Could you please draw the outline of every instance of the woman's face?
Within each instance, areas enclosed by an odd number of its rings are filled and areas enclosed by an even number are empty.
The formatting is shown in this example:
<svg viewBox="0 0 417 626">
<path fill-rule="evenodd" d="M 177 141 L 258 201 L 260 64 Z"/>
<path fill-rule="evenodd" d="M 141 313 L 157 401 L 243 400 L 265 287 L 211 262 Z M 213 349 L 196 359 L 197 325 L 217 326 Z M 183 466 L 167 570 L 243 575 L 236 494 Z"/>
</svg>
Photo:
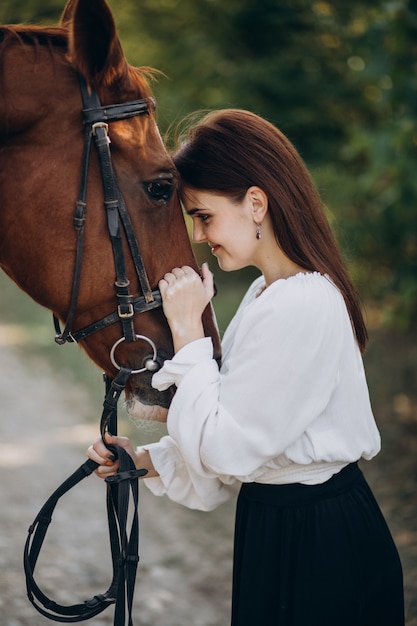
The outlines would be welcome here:
<svg viewBox="0 0 417 626">
<path fill-rule="evenodd" d="M 256 265 L 256 253 L 259 248 L 259 243 L 256 237 L 256 226 L 253 216 L 253 205 L 248 191 L 241 203 L 236 203 L 227 196 L 208 191 L 185 188 L 183 194 L 183 204 L 188 215 L 192 218 L 193 225 L 192 238 L 195 243 L 207 243 L 210 247 L 213 255 L 216 256 L 220 267 L 225 271 L 237 270 L 250 265 Z"/>
</svg>

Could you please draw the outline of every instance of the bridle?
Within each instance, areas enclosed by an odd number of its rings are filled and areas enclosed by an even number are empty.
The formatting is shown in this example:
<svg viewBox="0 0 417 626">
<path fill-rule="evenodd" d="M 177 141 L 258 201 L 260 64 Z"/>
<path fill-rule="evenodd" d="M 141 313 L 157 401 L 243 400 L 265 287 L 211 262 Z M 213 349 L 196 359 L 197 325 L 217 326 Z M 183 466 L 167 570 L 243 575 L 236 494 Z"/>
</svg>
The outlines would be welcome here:
<svg viewBox="0 0 417 626">
<path fill-rule="evenodd" d="M 126 103 L 102 106 L 96 92 L 88 86 L 83 76 L 80 76 L 85 131 L 80 190 L 74 216 L 74 226 L 77 236 L 75 264 L 70 304 L 63 332 L 55 315 L 56 343 L 77 342 L 117 322 L 121 322 L 122 336 L 112 347 L 110 357 L 118 372 L 115 378 L 105 377 L 106 389 L 100 425 L 100 430 L 104 443 L 106 431 L 117 434 L 117 403 L 130 375 L 158 369 L 157 348 L 150 338 L 136 333 L 133 321 L 136 314 L 160 307 L 162 303 L 160 291 L 151 289 L 134 231 L 125 203 L 119 189 L 112 165 L 108 133 L 108 122 L 127 119 L 139 115 L 144 115 L 155 109 L 155 102 L 151 97 Z M 115 604 L 114 626 L 124 626 L 127 618 L 129 626 L 133 626 L 131 613 L 138 557 L 138 478 L 146 474 L 146 470 L 137 470 L 131 458 L 123 448 L 106 445 L 119 460 L 119 474 L 107 478 L 107 507 L 113 571 L 113 578 L 108 590 L 81 604 L 63 606 L 49 599 L 36 584 L 33 575 L 40 551 L 57 502 L 68 491 L 97 468 L 98 464 L 88 459 L 51 495 L 38 514 L 29 530 L 24 552 L 24 564 L 28 597 L 37 610 L 44 616 L 59 622 L 76 622 L 86 620 L 100 613 L 110 605 Z M 77 331 L 72 330 L 79 294 L 83 256 L 88 174 L 91 148 L 93 137 L 99 158 L 103 187 L 108 230 L 112 246 L 116 277 L 115 281 L 117 310 Z M 152 354 L 144 363 L 144 368 L 133 370 L 117 363 L 115 357 L 115 349 L 122 342 L 132 342 L 142 339 L 152 347 Z M 125 258 L 122 241 L 123 228 L 135 269 L 142 295 L 134 298 L 130 292 L 130 282 L 127 276 Z M 126 532 L 130 497 L 133 501 L 130 533 Z"/>
<path fill-rule="evenodd" d="M 55 341 L 62 346 L 66 342 L 77 342 L 117 322 L 121 322 L 124 341 L 133 342 L 136 338 L 133 322 L 134 315 L 161 307 L 162 301 L 159 289 L 151 289 L 131 220 L 124 201 L 119 189 L 112 165 L 110 147 L 110 140 L 108 136 L 108 122 L 124 120 L 135 116 L 148 114 L 150 109 L 155 110 L 155 102 L 151 97 L 122 104 L 102 106 L 96 91 L 88 86 L 83 76 L 79 76 L 83 103 L 83 116 L 85 129 L 80 188 L 73 221 L 77 239 L 75 264 L 71 298 L 64 330 L 61 332 L 58 319 L 54 316 L 56 334 Z M 108 231 L 112 246 L 116 277 L 115 283 L 117 304 L 117 310 L 106 316 L 77 331 L 72 330 L 80 286 L 84 244 L 84 237 L 87 205 L 86 201 L 90 152 L 93 138 L 98 153 L 102 178 L 104 197 L 104 207 L 106 212 Z M 135 269 L 142 295 L 135 298 L 130 293 L 130 282 L 127 276 L 122 240 L 121 227 L 123 227 Z"/>
</svg>

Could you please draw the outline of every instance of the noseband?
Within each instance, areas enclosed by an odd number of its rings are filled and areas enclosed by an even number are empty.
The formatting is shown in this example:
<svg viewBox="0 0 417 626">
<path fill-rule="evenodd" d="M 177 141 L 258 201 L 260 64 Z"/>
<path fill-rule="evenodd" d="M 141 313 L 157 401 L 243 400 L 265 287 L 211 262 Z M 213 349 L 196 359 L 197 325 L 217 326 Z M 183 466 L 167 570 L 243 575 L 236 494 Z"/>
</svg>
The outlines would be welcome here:
<svg viewBox="0 0 417 626">
<path fill-rule="evenodd" d="M 138 538 L 139 532 L 138 509 L 138 478 L 148 472 L 143 469 L 136 469 L 132 459 L 123 448 L 107 445 L 105 438 L 106 430 L 117 435 L 117 403 L 130 375 L 157 369 L 157 350 L 153 341 L 145 336 L 136 334 L 133 322 L 134 315 L 162 306 L 160 291 L 151 289 L 129 215 L 117 183 L 112 166 L 107 123 L 149 113 L 156 105 L 151 97 L 123 104 L 101 106 L 97 93 L 88 87 L 84 78 L 80 75 L 85 132 L 80 191 L 74 217 L 74 225 L 77 235 L 76 257 L 70 304 L 64 330 L 60 330 L 59 322 L 55 316 L 56 343 L 77 342 L 117 322 L 121 323 L 123 335 L 114 345 L 110 353 L 111 362 L 119 370 L 115 380 L 105 377 L 106 391 L 100 425 L 101 435 L 105 443 L 119 461 L 119 473 L 107 478 L 107 506 L 113 573 L 111 584 L 107 591 L 81 603 L 68 606 L 61 605 L 50 599 L 44 594 L 34 580 L 34 572 L 41 548 L 55 508 L 60 498 L 97 468 L 98 464 L 89 459 L 84 463 L 54 492 L 43 506 L 29 529 L 24 551 L 24 565 L 28 598 L 42 615 L 59 622 L 77 622 L 89 619 L 99 614 L 111 604 L 115 605 L 114 626 L 133 626 L 132 619 L 133 596 L 138 560 Z M 102 178 L 108 230 L 112 246 L 116 276 L 115 284 L 117 303 L 116 311 L 77 331 L 72 330 L 79 293 L 84 242 L 87 184 L 92 137 L 98 153 Z M 152 353 L 141 369 L 133 370 L 119 365 L 115 358 L 115 349 L 122 341 L 131 342 L 141 339 L 150 345 Z M 130 293 L 121 235 L 123 228 L 133 261 L 142 295 L 134 298 Z M 128 516 L 131 521 L 130 533 L 127 530 Z M 133 503 L 129 509 L 129 498 Z"/>
</svg>

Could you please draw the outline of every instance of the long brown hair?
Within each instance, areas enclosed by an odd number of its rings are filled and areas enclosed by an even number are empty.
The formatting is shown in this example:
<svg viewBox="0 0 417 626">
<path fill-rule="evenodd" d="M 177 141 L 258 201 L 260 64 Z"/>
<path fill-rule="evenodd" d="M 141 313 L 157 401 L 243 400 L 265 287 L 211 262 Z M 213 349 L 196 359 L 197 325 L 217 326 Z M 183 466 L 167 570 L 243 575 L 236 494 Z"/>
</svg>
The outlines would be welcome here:
<svg viewBox="0 0 417 626">
<path fill-rule="evenodd" d="M 173 157 L 181 179 L 180 184 L 202 190 L 214 191 L 237 198 L 243 197 L 249 187 L 258 185 L 268 196 L 270 213 L 277 242 L 284 253 L 294 262 L 308 270 L 327 274 L 339 289 L 344 297 L 359 347 L 364 350 L 367 340 L 367 333 L 361 309 L 360 301 L 344 263 L 339 247 L 327 218 L 319 195 L 305 164 L 295 148 L 285 135 L 269 122 L 248 111 L 231 109 L 209 112 L 199 121 L 188 128 L 186 138 Z"/>
</svg>

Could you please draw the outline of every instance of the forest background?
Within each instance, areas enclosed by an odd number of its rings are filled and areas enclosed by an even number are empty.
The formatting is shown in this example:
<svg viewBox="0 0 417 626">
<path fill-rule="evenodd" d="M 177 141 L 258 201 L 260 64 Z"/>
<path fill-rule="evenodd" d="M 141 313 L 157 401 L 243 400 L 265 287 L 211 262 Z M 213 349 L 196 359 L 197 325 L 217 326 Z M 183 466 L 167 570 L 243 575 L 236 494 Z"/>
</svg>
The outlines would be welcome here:
<svg viewBox="0 0 417 626">
<path fill-rule="evenodd" d="M 229 107 L 247 108 L 265 117 L 282 129 L 295 144 L 309 167 L 319 188 L 353 275 L 369 310 L 371 324 L 406 331 L 415 326 L 417 306 L 417 0 L 380 1 L 370 3 L 366 0 L 315 0 L 140 0 L 109 0 L 125 51 L 131 64 L 150 66 L 164 72 L 153 87 L 159 104 L 158 122 L 164 134 L 190 112 L 201 109 Z M 58 20 L 63 9 L 63 0 L 3 0 L 0 7 L 0 23 L 30 22 L 51 24 Z"/>
</svg>

